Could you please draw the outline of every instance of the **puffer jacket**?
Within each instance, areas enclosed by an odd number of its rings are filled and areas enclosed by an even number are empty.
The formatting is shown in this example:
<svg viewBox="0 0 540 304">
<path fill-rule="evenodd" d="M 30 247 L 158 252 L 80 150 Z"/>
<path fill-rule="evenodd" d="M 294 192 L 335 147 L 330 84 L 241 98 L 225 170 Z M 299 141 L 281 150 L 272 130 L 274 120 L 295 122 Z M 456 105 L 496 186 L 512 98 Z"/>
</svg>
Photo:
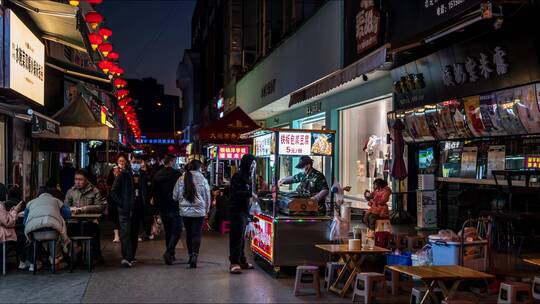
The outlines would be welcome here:
<svg viewBox="0 0 540 304">
<path fill-rule="evenodd" d="M 188 201 L 184 196 L 184 176 L 179 178 L 175 186 L 173 193 L 173 200 L 179 202 L 179 214 L 184 217 L 203 217 L 208 214 L 211 204 L 211 199 L 210 188 L 208 182 L 200 171 L 191 171 L 194 183 L 197 191 L 196 196 L 194 201 Z"/>
<path fill-rule="evenodd" d="M 41 229 L 48 228 L 56 230 L 60 235 L 62 241 L 68 242 L 69 238 L 67 234 L 67 229 L 64 217 L 68 218 L 70 217 L 69 208 L 61 201 L 50 194 L 44 193 L 28 203 L 25 212 L 25 228 L 24 232 L 28 239 L 32 240 L 32 232 Z"/>
<path fill-rule="evenodd" d="M 5 204 L 0 202 L 0 243 L 11 241 L 16 241 L 17 239 L 16 233 L 14 228 L 16 223 L 17 217 L 17 212 L 14 207 L 8 212 L 5 208 Z"/>
</svg>

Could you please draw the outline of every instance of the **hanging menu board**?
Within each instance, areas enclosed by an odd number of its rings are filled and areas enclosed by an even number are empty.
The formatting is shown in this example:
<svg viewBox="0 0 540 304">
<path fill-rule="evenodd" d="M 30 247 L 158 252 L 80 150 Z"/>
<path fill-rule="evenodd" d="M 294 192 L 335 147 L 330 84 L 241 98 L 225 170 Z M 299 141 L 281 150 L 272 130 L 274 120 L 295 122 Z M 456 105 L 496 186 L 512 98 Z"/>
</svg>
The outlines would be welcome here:
<svg viewBox="0 0 540 304">
<path fill-rule="evenodd" d="M 417 123 L 414 110 L 407 110 L 409 111 L 405 111 L 404 116 L 405 126 L 406 124 L 407 129 L 414 140 L 418 140 L 422 142 L 423 138 L 420 134 L 419 131 L 418 123 Z"/>
<path fill-rule="evenodd" d="M 481 137 L 489 134 L 485 133 L 485 128 L 482 120 L 480 108 L 480 96 L 475 96 L 467 97 L 463 99 L 463 104 L 464 110 L 466 114 L 468 127 L 472 134 L 476 137 Z"/>
<path fill-rule="evenodd" d="M 527 86 L 519 87 L 514 89 L 514 96 L 517 103 L 516 107 L 519 118 L 522 124 L 526 130 L 529 134 L 535 134 L 540 133 L 540 113 L 538 104 L 534 85 L 529 85 Z"/>
<path fill-rule="evenodd" d="M 460 177 L 465 178 L 476 178 L 477 158 L 478 147 L 464 147 L 463 150 L 461 162 L 461 168 Z"/>
<path fill-rule="evenodd" d="M 402 135 L 405 142 L 412 142 L 414 141 L 413 137 L 410 133 L 405 121 L 405 112 L 403 111 L 398 111 L 400 112 L 396 112 L 396 116 L 395 117 L 396 121 L 398 120 L 403 124 L 404 128 L 402 132 Z"/>
<path fill-rule="evenodd" d="M 497 170 L 505 170 L 505 146 L 503 145 L 497 145 L 495 146 L 490 146 L 488 150 L 487 174 L 487 178 L 489 179 L 493 178 L 492 173 L 492 171 Z"/>
<path fill-rule="evenodd" d="M 442 140 L 447 138 L 448 136 L 446 133 L 444 126 L 438 111 L 436 105 L 426 105 L 425 108 L 425 114 L 428 125 L 432 135 L 438 140 Z"/>
<path fill-rule="evenodd" d="M 485 129 L 486 133 L 492 136 L 496 136 L 505 135 L 506 133 L 499 115 L 496 95 L 493 93 L 480 96 L 480 107 L 481 115 Z"/>
<path fill-rule="evenodd" d="M 526 132 L 518 117 L 516 109 L 516 105 L 517 103 L 514 97 L 514 90 L 512 89 L 500 91 L 496 93 L 499 113 L 503 126 L 507 133 L 511 135 L 525 134 Z"/>
<path fill-rule="evenodd" d="M 311 134 L 306 132 L 279 132 L 279 149 L 278 153 L 281 155 L 310 155 L 311 151 Z"/>
<path fill-rule="evenodd" d="M 454 125 L 453 118 L 452 120 L 453 116 L 450 107 L 450 102 L 443 102 L 436 105 L 439 116 L 443 125 L 448 139 L 452 139 L 460 137 Z"/>
<path fill-rule="evenodd" d="M 417 125 L 419 134 L 425 142 L 426 141 L 430 141 L 435 139 L 432 135 L 427 122 L 425 115 L 425 110 L 422 106 L 422 108 L 418 108 L 414 111 L 415 113 L 415 118 Z"/>
</svg>

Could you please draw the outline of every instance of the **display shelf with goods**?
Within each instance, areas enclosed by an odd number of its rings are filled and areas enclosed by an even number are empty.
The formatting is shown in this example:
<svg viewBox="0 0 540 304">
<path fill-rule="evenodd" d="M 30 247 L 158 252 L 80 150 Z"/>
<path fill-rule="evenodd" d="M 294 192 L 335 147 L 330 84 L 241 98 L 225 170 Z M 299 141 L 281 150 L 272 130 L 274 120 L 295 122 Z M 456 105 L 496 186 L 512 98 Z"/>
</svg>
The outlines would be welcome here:
<svg viewBox="0 0 540 304">
<path fill-rule="evenodd" d="M 242 135 L 243 139 L 253 139 L 253 152 L 256 158 L 256 167 L 252 178 L 258 182 L 254 187 L 257 191 L 258 201 L 262 212 L 254 217 L 258 219 L 255 236 L 252 240 L 251 248 L 255 255 L 261 257 L 274 267 L 274 271 L 278 273 L 281 267 L 289 267 L 301 264 L 324 265 L 327 257 L 313 249 L 315 244 L 328 242 L 331 217 L 326 216 L 328 206 L 331 206 L 330 194 L 322 201 L 315 201 L 312 194 L 297 190 L 303 187 L 313 187 L 314 180 L 304 180 L 295 192 L 289 185 L 278 186 L 278 181 L 293 174 L 293 169 L 298 163 L 301 156 L 319 156 L 332 159 L 334 154 L 334 147 L 335 131 L 323 130 L 283 129 L 266 129 L 262 128 Z M 271 185 L 269 191 L 260 191 L 261 184 Z M 331 173 L 324 183 L 333 180 L 333 168 L 327 168 Z M 324 162 L 331 166 L 332 162 Z"/>
</svg>

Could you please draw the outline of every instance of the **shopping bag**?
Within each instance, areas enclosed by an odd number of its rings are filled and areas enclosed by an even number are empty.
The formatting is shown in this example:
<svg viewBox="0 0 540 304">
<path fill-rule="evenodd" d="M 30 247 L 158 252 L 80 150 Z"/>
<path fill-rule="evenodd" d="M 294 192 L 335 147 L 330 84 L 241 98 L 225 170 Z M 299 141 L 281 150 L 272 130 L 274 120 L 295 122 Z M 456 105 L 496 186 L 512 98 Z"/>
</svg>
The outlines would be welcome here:
<svg viewBox="0 0 540 304">
<path fill-rule="evenodd" d="M 255 227 L 253 223 L 254 222 L 251 222 L 246 226 L 245 237 L 252 240 L 255 235 L 255 231 L 256 233 Z"/>
</svg>

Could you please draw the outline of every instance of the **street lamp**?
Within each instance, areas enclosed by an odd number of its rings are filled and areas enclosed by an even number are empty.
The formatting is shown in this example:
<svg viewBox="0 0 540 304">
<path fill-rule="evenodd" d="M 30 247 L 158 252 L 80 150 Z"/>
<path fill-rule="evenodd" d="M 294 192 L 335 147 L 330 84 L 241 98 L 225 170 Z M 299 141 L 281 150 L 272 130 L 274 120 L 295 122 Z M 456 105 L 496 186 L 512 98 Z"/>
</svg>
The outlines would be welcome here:
<svg viewBox="0 0 540 304">
<path fill-rule="evenodd" d="M 161 102 L 157 102 L 156 104 L 159 108 L 160 106 L 161 108 L 162 104 Z"/>
</svg>

